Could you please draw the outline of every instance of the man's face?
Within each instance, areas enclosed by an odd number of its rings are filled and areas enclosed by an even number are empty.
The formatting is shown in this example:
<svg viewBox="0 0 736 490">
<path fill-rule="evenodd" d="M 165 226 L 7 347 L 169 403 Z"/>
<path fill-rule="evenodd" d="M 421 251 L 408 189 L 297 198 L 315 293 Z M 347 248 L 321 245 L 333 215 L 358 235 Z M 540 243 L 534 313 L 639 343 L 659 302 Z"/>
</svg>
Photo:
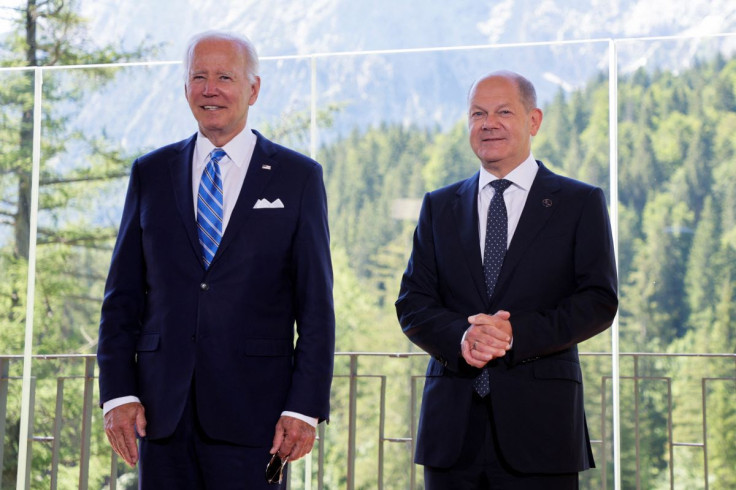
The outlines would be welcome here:
<svg viewBox="0 0 736 490">
<path fill-rule="evenodd" d="M 481 161 L 484 168 L 497 177 L 503 178 L 526 159 L 530 155 L 531 137 L 537 134 L 542 119 L 542 112 L 538 109 L 527 111 L 521 100 L 519 91 L 515 81 L 504 76 L 492 76 L 480 80 L 470 93 L 468 118 L 470 146 Z"/>
<path fill-rule="evenodd" d="M 249 106 L 254 104 L 258 96 L 261 81 L 257 76 L 254 83 L 250 83 L 246 74 L 246 59 L 244 51 L 234 42 L 218 39 L 204 39 L 197 44 L 192 52 L 185 90 L 186 99 L 202 133 L 214 144 L 219 147 L 227 143 L 245 127 Z"/>
</svg>

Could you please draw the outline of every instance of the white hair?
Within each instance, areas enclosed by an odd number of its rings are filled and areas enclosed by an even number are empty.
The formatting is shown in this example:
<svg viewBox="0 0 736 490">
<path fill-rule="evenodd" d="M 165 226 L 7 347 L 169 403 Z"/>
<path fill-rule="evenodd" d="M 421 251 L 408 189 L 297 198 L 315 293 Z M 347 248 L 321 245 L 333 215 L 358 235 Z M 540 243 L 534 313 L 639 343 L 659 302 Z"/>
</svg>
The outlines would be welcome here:
<svg viewBox="0 0 736 490">
<path fill-rule="evenodd" d="M 211 30 L 194 35 L 189 41 L 184 56 L 184 68 L 185 80 L 188 80 L 188 76 L 191 64 L 193 52 L 199 42 L 210 39 L 223 40 L 235 43 L 243 52 L 245 56 L 245 68 L 247 78 L 251 84 L 255 83 L 259 70 L 259 61 L 257 52 L 254 45 L 246 36 L 221 31 Z"/>
</svg>

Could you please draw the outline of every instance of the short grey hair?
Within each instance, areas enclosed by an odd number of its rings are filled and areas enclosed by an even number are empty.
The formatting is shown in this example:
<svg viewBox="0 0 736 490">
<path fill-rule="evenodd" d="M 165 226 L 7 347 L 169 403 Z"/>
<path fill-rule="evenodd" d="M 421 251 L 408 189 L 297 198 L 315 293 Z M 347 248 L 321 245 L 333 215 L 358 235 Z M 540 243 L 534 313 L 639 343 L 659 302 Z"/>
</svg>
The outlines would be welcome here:
<svg viewBox="0 0 736 490">
<path fill-rule="evenodd" d="M 255 82 L 259 72 L 259 58 L 255 46 L 246 36 L 222 31 L 210 30 L 195 35 L 189 40 L 184 57 L 184 72 L 185 80 L 188 80 L 188 76 L 191 64 L 192 56 L 195 48 L 201 41 L 212 39 L 228 41 L 236 44 L 242 51 L 245 56 L 246 64 L 245 68 L 247 78 L 251 84 Z"/>
<path fill-rule="evenodd" d="M 527 112 L 537 108 L 537 96 L 535 88 L 531 81 L 516 72 L 505 70 L 502 70 L 493 72 L 475 81 L 472 85 L 468 93 L 468 104 L 470 101 L 470 97 L 479 82 L 488 78 L 498 76 L 507 78 L 515 82 L 520 94 L 520 99 Z"/>
</svg>

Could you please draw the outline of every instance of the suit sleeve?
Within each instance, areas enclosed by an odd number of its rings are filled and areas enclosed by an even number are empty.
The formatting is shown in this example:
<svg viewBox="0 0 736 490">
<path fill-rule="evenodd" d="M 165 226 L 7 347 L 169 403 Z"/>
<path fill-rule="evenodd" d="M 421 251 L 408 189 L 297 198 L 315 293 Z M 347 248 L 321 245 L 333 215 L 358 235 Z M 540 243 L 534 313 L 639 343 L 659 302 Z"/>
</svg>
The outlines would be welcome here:
<svg viewBox="0 0 736 490">
<path fill-rule="evenodd" d="M 512 310 L 510 320 L 513 328 L 514 342 L 512 352 L 507 356 L 507 362 L 516 363 L 531 360 L 562 351 L 590 338 L 608 328 L 612 323 L 618 307 L 617 288 L 617 276 L 612 235 L 604 194 L 600 188 L 592 188 L 580 204 L 580 216 L 574 231 L 572 258 L 573 289 L 552 307 L 545 308 Z"/>
<path fill-rule="evenodd" d="M 331 262 L 326 195 L 320 166 L 315 166 L 305 182 L 300 205 L 300 214 L 293 248 L 294 280 L 296 303 L 296 326 L 298 335 L 295 348 L 291 389 L 284 409 L 325 420 L 329 418 L 329 403 L 335 343 L 335 322 L 332 290 L 333 286 L 333 276 Z"/>
<path fill-rule="evenodd" d="M 406 336 L 415 344 L 427 352 L 448 368 L 456 371 L 460 369 L 460 342 L 465 331 L 468 327 L 467 316 L 446 307 L 442 299 L 440 291 L 441 286 L 437 264 L 437 253 L 435 246 L 432 194 L 427 194 L 424 198 L 413 240 L 413 249 L 405 272 L 402 278 L 399 296 L 395 304 L 399 321 Z"/>
<path fill-rule="evenodd" d="M 140 194 L 140 183 L 137 161 L 132 168 L 119 231 L 113 253 L 102 305 L 97 356 L 99 368 L 100 403 L 119 397 L 138 394 L 135 370 L 135 349 L 145 302 L 145 267 L 141 243 L 140 210 L 139 202 Z"/>
</svg>

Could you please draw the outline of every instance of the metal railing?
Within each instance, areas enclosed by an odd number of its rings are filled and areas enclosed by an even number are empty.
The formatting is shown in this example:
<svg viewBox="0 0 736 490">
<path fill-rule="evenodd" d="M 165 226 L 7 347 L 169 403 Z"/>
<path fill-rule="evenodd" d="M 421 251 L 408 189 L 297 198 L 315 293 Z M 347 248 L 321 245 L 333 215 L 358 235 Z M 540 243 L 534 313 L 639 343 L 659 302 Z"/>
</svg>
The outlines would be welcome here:
<svg viewBox="0 0 736 490">
<path fill-rule="evenodd" d="M 320 425 L 315 449 L 310 457 L 291 465 L 289 488 L 346 488 L 350 490 L 367 484 L 372 488 L 422 488 L 421 471 L 411 462 L 426 361 L 425 353 L 390 353 L 347 352 L 336 354 L 336 367 L 333 385 L 333 415 L 329 426 Z M 627 401 L 622 419 L 629 425 L 626 449 L 634 454 L 632 487 L 648 488 L 642 461 L 649 457 L 642 445 L 648 436 L 642 426 L 652 414 L 644 400 L 654 395 L 661 397 L 660 426 L 656 428 L 665 446 L 662 456 L 667 468 L 661 471 L 658 487 L 675 488 L 678 471 L 676 451 L 680 448 L 702 452 L 702 488 L 709 488 L 709 440 L 718 430 L 708 420 L 709 394 L 716 383 L 728 383 L 731 406 L 736 406 L 736 354 L 697 354 L 621 353 L 621 396 Z M 48 355 L 33 357 L 35 377 L 32 386 L 33 420 L 29 421 L 32 436 L 27 445 L 26 482 L 32 482 L 34 488 L 70 488 L 71 474 L 76 473 L 75 488 L 119 488 L 118 480 L 126 471 L 106 444 L 96 398 L 95 355 Z M 581 353 L 586 383 L 586 410 L 599 469 L 584 472 L 582 488 L 608 488 L 611 483 L 611 441 L 624 434 L 613 434 L 611 428 L 611 353 Z M 0 355 L 0 433 L 4 437 L 0 449 L 0 468 L 11 468 L 17 455 L 11 450 L 20 446 L 11 427 L 18 423 L 22 356 Z M 403 481 L 387 474 L 387 466 L 403 468 Z M 698 458 L 691 455 L 681 464 L 690 466 Z M 699 387 L 700 399 L 693 403 L 695 386 Z M 5 486 L 9 486 L 10 471 L 6 470 Z"/>
</svg>

